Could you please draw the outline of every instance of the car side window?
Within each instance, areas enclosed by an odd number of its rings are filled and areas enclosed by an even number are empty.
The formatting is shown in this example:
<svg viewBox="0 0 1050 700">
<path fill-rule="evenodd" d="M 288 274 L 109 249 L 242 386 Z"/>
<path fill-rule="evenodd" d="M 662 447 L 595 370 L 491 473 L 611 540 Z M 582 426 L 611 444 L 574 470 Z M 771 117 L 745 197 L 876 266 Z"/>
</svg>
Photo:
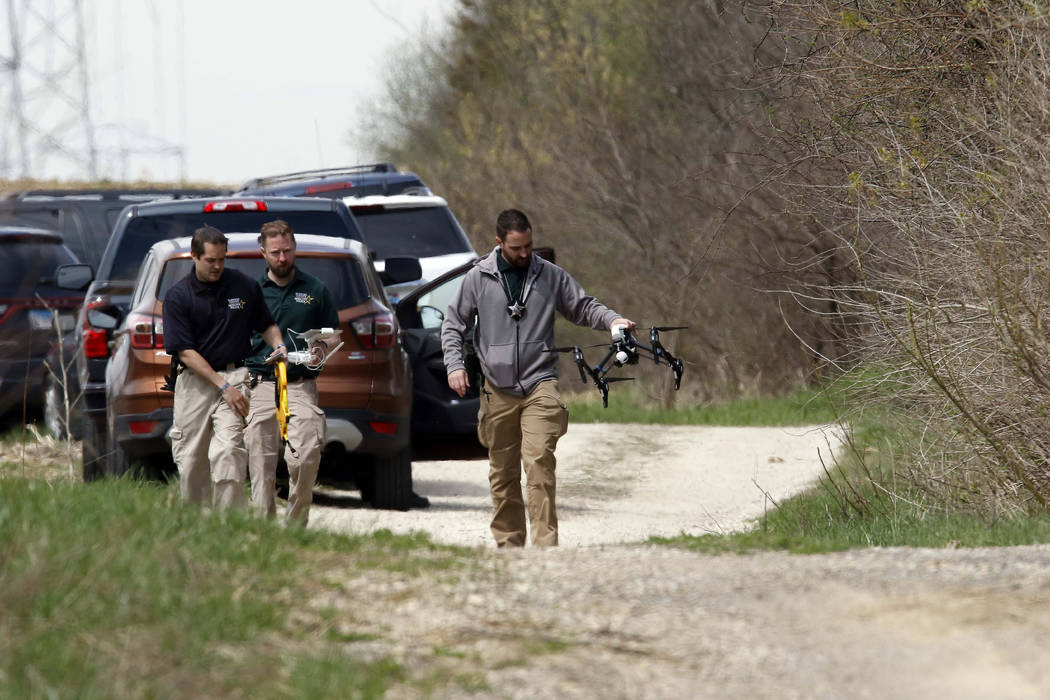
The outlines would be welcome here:
<svg viewBox="0 0 1050 700">
<path fill-rule="evenodd" d="M 450 303 L 462 284 L 466 271 L 464 273 L 452 278 L 430 290 L 416 301 L 416 309 L 422 328 L 426 329 L 439 328 L 443 321 Z"/>
<path fill-rule="evenodd" d="M 145 260 L 143 261 L 140 273 L 135 285 L 135 295 L 132 302 L 132 308 L 137 307 L 147 293 L 147 286 L 145 283 L 151 279 L 155 279 L 157 263 L 154 255 L 150 252 Z"/>
</svg>

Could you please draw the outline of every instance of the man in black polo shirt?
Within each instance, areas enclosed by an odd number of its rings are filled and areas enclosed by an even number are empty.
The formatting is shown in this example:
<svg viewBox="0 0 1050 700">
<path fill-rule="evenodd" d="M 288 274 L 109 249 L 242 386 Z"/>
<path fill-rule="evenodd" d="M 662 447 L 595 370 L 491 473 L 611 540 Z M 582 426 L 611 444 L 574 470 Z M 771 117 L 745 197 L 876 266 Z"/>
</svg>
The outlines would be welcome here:
<svg viewBox="0 0 1050 700">
<path fill-rule="evenodd" d="M 244 417 L 248 412 L 248 373 L 244 362 L 251 349 L 252 334 L 257 331 L 275 350 L 271 358 L 287 357 L 280 332 L 264 302 L 258 284 L 240 272 L 224 269 L 228 239 L 217 229 L 208 225 L 195 231 L 190 247 L 195 268 L 167 291 L 163 309 L 165 350 L 184 365 L 175 385 L 172 437 L 172 454 L 180 474 L 182 500 L 200 504 L 210 502 L 222 509 L 245 503 L 244 484 L 247 474 L 247 452 L 244 446 Z"/>
<path fill-rule="evenodd" d="M 262 225 L 259 242 L 268 269 L 257 279 L 266 304 L 287 343 L 289 330 L 304 332 L 311 329 L 339 327 L 338 314 L 331 294 L 321 281 L 295 266 L 296 241 L 291 226 L 283 220 L 276 220 Z M 326 433 L 325 415 L 319 407 L 315 378 L 320 372 L 295 363 L 287 367 L 287 393 L 290 416 L 287 427 L 288 443 L 284 455 L 289 474 L 289 492 L 285 518 L 288 523 L 306 524 Z M 272 517 L 276 513 L 275 484 L 279 445 L 279 428 L 277 424 L 273 366 L 269 364 L 263 338 L 256 336 L 253 341 L 253 352 L 246 363 L 252 376 L 251 406 L 244 439 L 248 450 L 253 504 L 262 513 Z M 328 353 L 325 341 L 316 341 L 311 348 L 315 364 Z"/>
</svg>

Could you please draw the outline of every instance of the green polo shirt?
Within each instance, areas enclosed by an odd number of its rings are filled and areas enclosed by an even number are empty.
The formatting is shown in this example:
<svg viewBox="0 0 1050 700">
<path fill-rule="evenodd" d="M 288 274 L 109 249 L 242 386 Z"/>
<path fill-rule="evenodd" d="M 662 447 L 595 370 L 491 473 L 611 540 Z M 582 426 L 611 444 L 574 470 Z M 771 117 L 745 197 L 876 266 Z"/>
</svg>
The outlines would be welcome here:
<svg viewBox="0 0 1050 700">
<path fill-rule="evenodd" d="M 505 260 L 502 254 L 497 254 L 497 267 L 503 277 L 504 291 L 508 295 L 509 299 L 508 303 L 521 300 L 526 276 L 529 268 L 527 266 L 522 268 L 515 267 Z"/>
<path fill-rule="evenodd" d="M 316 328 L 339 328 L 338 314 L 330 292 L 319 279 L 295 267 L 293 278 L 289 284 L 282 287 L 271 280 L 265 271 L 258 280 L 265 302 L 282 333 L 289 352 L 295 349 L 308 350 L 308 345 L 300 338 L 292 336 L 288 330 L 302 332 Z M 264 361 L 272 351 L 260 335 L 256 333 L 252 340 L 252 352 L 245 362 L 250 371 L 273 377 L 273 367 Z M 304 365 L 288 364 L 288 380 L 316 377 L 319 372 L 308 370 Z"/>
</svg>

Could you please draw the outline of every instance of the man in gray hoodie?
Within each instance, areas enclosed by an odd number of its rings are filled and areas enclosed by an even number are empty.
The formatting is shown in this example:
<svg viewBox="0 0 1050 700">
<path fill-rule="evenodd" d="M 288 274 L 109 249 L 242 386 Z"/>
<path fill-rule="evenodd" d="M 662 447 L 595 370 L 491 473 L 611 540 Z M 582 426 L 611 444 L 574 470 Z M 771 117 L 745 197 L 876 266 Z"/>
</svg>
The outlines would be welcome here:
<svg viewBox="0 0 1050 700">
<path fill-rule="evenodd" d="M 558 392 L 557 355 L 548 351 L 554 347 L 555 310 L 575 324 L 604 330 L 618 324 L 633 329 L 636 325 L 586 294 L 580 285 L 564 270 L 532 253 L 532 229 L 526 214 L 510 208 L 497 217 L 497 247 L 465 275 L 463 283 L 449 306 L 440 330 L 449 386 L 462 397 L 470 385 L 463 352 L 464 335 L 471 330 L 484 378 L 478 421 L 478 439 L 488 448 L 490 463 L 489 481 L 494 510 L 490 528 L 499 547 L 526 545 L 525 507 L 520 484 L 522 465 L 525 471 L 529 522 L 533 545 L 550 546 L 558 545 L 558 525 L 556 513 L 555 446 L 567 428 L 568 412 Z"/>
</svg>

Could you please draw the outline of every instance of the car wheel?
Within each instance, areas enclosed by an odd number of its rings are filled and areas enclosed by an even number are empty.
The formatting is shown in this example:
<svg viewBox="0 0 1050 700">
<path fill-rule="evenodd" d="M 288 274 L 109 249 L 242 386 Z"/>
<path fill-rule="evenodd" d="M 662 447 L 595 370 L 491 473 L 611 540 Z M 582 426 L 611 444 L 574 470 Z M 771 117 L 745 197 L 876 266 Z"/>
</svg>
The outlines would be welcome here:
<svg viewBox="0 0 1050 700">
<path fill-rule="evenodd" d="M 99 480 L 104 474 L 105 460 L 101 435 L 97 425 L 91 418 L 86 416 L 81 419 L 82 447 L 82 462 L 83 478 L 85 482 Z"/>
<path fill-rule="evenodd" d="M 61 384 L 54 376 L 48 374 L 45 379 L 44 406 L 43 410 L 45 426 L 56 439 L 82 439 L 80 427 L 82 422 L 78 417 L 76 408 L 71 402 L 68 418 L 66 413 L 65 398 L 65 393 Z"/>
<path fill-rule="evenodd" d="M 406 510 L 411 506 L 412 488 L 411 457 L 411 447 L 407 447 L 393 455 L 382 457 L 378 456 L 374 459 L 367 497 L 363 488 L 363 499 L 370 501 L 374 508 L 393 510 Z"/>
<path fill-rule="evenodd" d="M 128 472 L 132 465 L 128 457 L 124 451 L 116 441 L 114 431 L 107 431 L 107 449 L 105 459 L 105 475 L 117 477 L 121 476 Z"/>
</svg>

